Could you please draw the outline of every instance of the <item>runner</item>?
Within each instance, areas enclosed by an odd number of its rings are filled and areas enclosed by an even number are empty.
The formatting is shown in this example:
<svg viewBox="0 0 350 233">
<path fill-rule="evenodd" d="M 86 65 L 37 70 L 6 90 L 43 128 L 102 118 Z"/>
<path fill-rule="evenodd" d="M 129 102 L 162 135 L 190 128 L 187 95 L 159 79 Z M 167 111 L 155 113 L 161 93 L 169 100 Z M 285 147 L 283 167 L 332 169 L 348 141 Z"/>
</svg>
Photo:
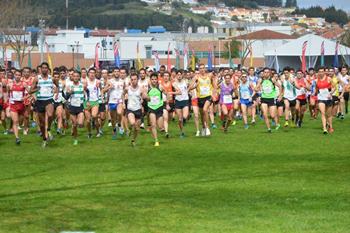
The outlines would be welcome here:
<svg viewBox="0 0 350 233">
<path fill-rule="evenodd" d="M 150 87 L 148 91 L 147 95 L 149 114 L 151 126 L 152 135 L 155 141 L 154 146 L 158 148 L 159 144 L 157 133 L 157 123 L 159 128 L 163 127 L 162 122 L 163 124 L 163 104 L 164 106 L 163 97 L 163 93 L 159 86 L 158 79 L 158 75 L 155 73 L 153 73 L 150 78 Z"/>
<path fill-rule="evenodd" d="M 234 90 L 234 86 L 231 81 L 231 75 L 227 73 L 224 77 L 224 81 L 220 84 L 220 96 L 219 100 L 223 117 L 224 127 L 224 132 L 227 133 L 229 127 L 232 121 L 233 115 L 233 104 Z"/>
<path fill-rule="evenodd" d="M 25 91 L 24 102 L 25 108 L 23 122 L 23 134 L 26 135 L 28 134 L 29 130 L 30 117 L 32 114 L 32 104 L 34 100 L 32 96 L 32 95 L 29 94 L 27 90 L 31 90 L 30 89 L 32 85 L 33 79 L 31 75 L 31 69 L 28 67 L 24 67 L 22 71 L 22 80 L 25 86 L 27 87 Z"/>
<path fill-rule="evenodd" d="M 303 74 L 302 70 L 298 70 L 294 85 L 295 85 L 296 89 L 296 93 L 297 97 L 296 102 L 296 116 L 295 123 L 297 127 L 301 128 L 303 122 L 304 114 L 306 110 L 307 98 L 307 92 L 311 90 L 310 86 Z"/>
<path fill-rule="evenodd" d="M 99 108 L 99 98 L 101 90 L 101 86 L 100 81 L 96 79 L 96 69 L 92 68 L 90 68 L 88 72 L 88 77 L 83 85 L 84 85 L 84 89 L 87 95 L 84 104 L 84 110 L 86 126 L 88 131 L 88 138 L 91 139 L 92 137 L 92 131 L 91 133 L 92 124 L 94 124 L 97 132 L 96 137 L 100 137 L 99 128 L 98 116 Z"/>
<path fill-rule="evenodd" d="M 37 99 L 35 103 L 35 107 L 37 112 L 40 128 L 41 134 L 43 139 L 42 146 L 44 149 L 47 145 L 47 139 L 51 140 L 53 139 L 52 135 L 50 131 L 51 125 L 53 119 L 54 107 L 53 102 L 54 94 L 57 94 L 57 89 L 49 72 L 49 64 L 45 62 L 41 64 L 41 74 L 36 77 L 33 81 L 33 86 L 29 93 L 32 94 L 38 91 L 37 95 Z M 47 117 L 47 122 L 45 121 Z"/>
<path fill-rule="evenodd" d="M 125 82 L 120 77 L 116 71 L 115 69 L 114 72 L 114 77 L 108 80 L 107 84 L 105 87 L 103 91 L 104 93 L 108 93 L 108 108 L 110 113 L 112 126 L 113 128 L 113 134 L 112 139 L 115 140 L 117 139 L 118 129 L 120 125 L 121 127 L 123 112 L 124 112 L 123 107 L 123 101 L 122 96 L 125 86 Z"/>
<path fill-rule="evenodd" d="M 315 72 L 313 68 L 310 68 L 307 76 L 307 80 L 311 88 L 308 99 L 309 101 L 309 109 L 312 119 L 316 119 L 318 113 L 317 94 L 315 90 L 316 88 L 316 82 L 317 78 Z"/>
<path fill-rule="evenodd" d="M 277 117 L 276 106 L 276 99 L 282 99 L 281 93 L 277 98 L 276 91 L 275 85 L 282 89 L 273 77 L 271 77 L 271 70 L 268 68 L 264 68 L 262 78 L 263 79 L 259 81 L 257 85 L 256 90 L 257 91 L 261 89 L 262 92 L 261 97 L 261 106 L 264 118 L 265 123 L 267 127 L 269 133 L 272 133 L 268 115 L 270 114 L 271 118 L 274 119 L 276 126 L 276 130 L 280 129 L 280 125 Z"/>
<path fill-rule="evenodd" d="M 124 89 L 123 98 L 124 101 L 126 94 L 128 98 L 126 109 L 128 120 L 131 126 L 132 130 L 132 137 L 131 144 L 134 148 L 136 145 L 136 140 L 138 133 L 140 129 L 140 125 L 142 116 L 142 99 L 143 99 L 147 98 L 147 94 L 146 89 L 145 89 L 138 84 L 138 75 L 135 73 L 131 73 L 130 78 L 130 86 L 129 86 Z"/>
<path fill-rule="evenodd" d="M 191 101 L 191 105 L 194 117 L 194 121 L 196 129 L 196 137 L 199 137 L 201 134 L 199 126 L 199 109 L 198 104 L 197 87 L 197 83 L 195 82 L 191 81 L 193 80 L 195 76 L 194 76 L 189 73 L 188 74 L 188 75 L 191 79 L 190 83 L 192 83 L 193 82 L 194 84 L 191 90 L 191 88 L 190 87 Z"/>
<path fill-rule="evenodd" d="M 28 92 L 28 90 L 26 85 L 21 79 L 21 75 L 22 75 L 21 71 L 17 70 L 15 70 L 14 74 L 14 78 L 13 82 L 9 83 L 7 87 L 10 97 L 10 107 L 13 130 L 16 140 L 16 144 L 20 146 L 20 141 L 18 129 L 21 118 L 23 118 L 24 113 L 25 109 L 24 103 L 24 99 L 26 88 Z"/>
<path fill-rule="evenodd" d="M 84 87 L 82 82 L 80 80 L 80 74 L 78 71 L 74 71 L 73 76 L 73 83 L 69 86 L 67 88 L 67 97 L 69 104 L 69 108 L 70 118 L 72 125 L 72 135 L 74 139 L 73 143 L 74 147 L 78 145 L 78 127 L 83 129 L 84 125 L 84 97 L 86 94 L 84 91 Z"/>
<path fill-rule="evenodd" d="M 282 92 L 284 101 L 285 113 L 285 122 L 284 127 L 288 127 L 289 125 L 289 120 L 290 115 L 292 117 L 291 122 L 292 127 L 294 127 L 295 123 L 294 122 L 296 118 L 296 108 L 295 110 L 297 96 L 296 89 L 294 85 L 294 79 L 292 75 L 291 73 L 290 75 L 289 69 L 290 68 L 286 67 L 283 72 L 284 73 L 281 78 L 282 86 Z"/>
<path fill-rule="evenodd" d="M 146 74 L 146 70 L 142 68 L 139 72 L 139 79 L 138 84 L 142 89 L 147 90 L 148 90 L 149 86 L 149 79 Z M 144 123 L 145 116 L 148 124 L 149 125 L 150 125 L 149 123 L 148 110 L 147 105 L 147 101 L 143 101 L 142 103 L 142 107 L 143 115 L 142 115 L 140 128 L 144 129 L 145 128 Z"/>
<path fill-rule="evenodd" d="M 259 98 L 259 94 L 254 91 L 254 93 L 256 93 L 252 96 L 252 100 L 251 113 L 252 120 L 251 121 L 252 124 L 255 124 L 256 120 L 256 115 L 257 109 L 260 103 Z M 256 76 L 254 67 L 250 67 L 248 70 L 248 80 L 250 84 L 254 87 L 253 90 L 255 90 L 255 88 L 257 84 L 259 79 L 257 75 Z"/>
<path fill-rule="evenodd" d="M 321 116 L 323 131 L 324 134 L 333 133 L 334 131 L 332 123 L 332 95 L 334 91 L 332 88 L 331 78 L 327 76 L 325 72 L 325 68 L 321 67 L 318 71 L 316 84 L 316 88 L 315 92 L 317 93 L 318 102 L 318 106 L 321 113 Z"/>
<path fill-rule="evenodd" d="M 194 88 L 196 86 L 197 93 L 198 99 L 198 104 L 201 117 L 202 127 L 202 136 L 210 136 L 210 131 L 208 125 L 209 120 L 208 117 L 208 111 L 211 103 L 213 99 L 217 99 L 217 92 L 216 94 L 217 87 L 217 83 L 216 79 L 213 78 L 211 72 L 209 75 L 206 71 L 204 64 L 200 64 L 199 67 L 199 74 L 196 74 L 190 87 L 190 89 Z"/>
<path fill-rule="evenodd" d="M 342 88 L 338 91 L 342 92 L 340 94 L 340 113 L 338 117 L 340 117 L 340 119 L 344 119 L 345 114 L 349 113 L 348 112 L 349 90 L 350 92 L 350 77 L 348 74 L 348 69 L 346 66 L 342 66 L 344 67 L 341 67 L 341 71 L 338 75 L 339 79 L 343 84 L 343 85 L 339 87 Z"/>
<path fill-rule="evenodd" d="M 177 71 L 175 81 L 173 84 L 173 88 L 176 90 L 170 94 L 175 95 L 175 108 L 176 114 L 178 117 L 178 124 L 180 131 L 180 138 L 184 138 L 185 136 L 184 130 L 184 126 L 188 117 L 189 113 L 189 89 L 188 84 L 184 78 L 183 80 L 183 72 L 181 71 Z"/>
<path fill-rule="evenodd" d="M 164 95 L 163 99 L 164 103 L 163 114 L 163 124 L 166 138 L 169 138 L 169 123 L 172 119 L 172 115 L 175 110 L 174 98 L 173 91 L 173 87 L 172 83 L 170 79 L 170 73 L 166 71 L 163 74 L 163 80 L 160 84 L 162 90 L 164 91 Z"/>
<path fill-rule="evenodd" d="M 333 68 L 329 69 L 329 77 L 331 78 L 332 88 L 334 91 L 332 94 L 332 104 L 333 102 L 332 111 L 332 115 L 334 116 L 338 116 L 338 113 L 340 113 L 339 109 L 340 101 L 343 97 L 343 93 L 341 91 L 343 88 L 343 83 L 337 75 L 335 73 Z"/>
<path fill-rule="evenodd" d="M 108 93 L 107 93 L 103 91 L 108 82 L 108 79 L 109 73 L 107 69 L 103 69 L 102 68 L 100 81 L 101 85 L 101 90 L 99 98 L 99 127 L 100 125 L 99 134 L 102 136 L 104 132 L 103 133 L 103 128 L 105 124 L 106 118 L 106 104 L 108 97 Z M 111 75 L 113 74 L 111 73 L 110 73 Z"/>
<path fill-rule="evenodd" d="M 4 69 L 0 68 L 0 117 L 1 123 L 4 129 L 4 133 L 5 135 L 7 131 L 6 118 L 5 97 L 5 93 L 7 93 L 6 74 Z"/>
<path fill-rule="evenodd" d="M 65 86 L 66 80 L 65 82 L 65 77 L 59 74 L 61 73 L 58 72 L 54 72 L 53 75 L 54 82 L 58 84 L 57 89 L 58 89 L 58 93 L 56 95 L 54 99 L 54 110 L 56 115 L 57 127 L 57 131 L 56 129 L 57 135 L 63 135 L 64 133 L 64 131 L 63 122 L 65 118 L 65 114 L 64 107 L 65 100 L 63 96 L 63 91 L 65 90 Z"/>
<path fill-rule="evenodd" d="M 239 88 L 239 92 L 240 102 L 243 119 L 244 124 L 244 128 L 247 129 L 249 128 L 248 121 L 248 114 L 250 110 L 252 117 L 253 120 L 254 105 L 253 104 L 253 96 L 255 96 L 255 86 L 251 80 L 248 80 L 247 74 L 243 74 L 240 83 Z M 252 124 L 254 124 L 253 121 L 252 119 Z"/>
</svg>

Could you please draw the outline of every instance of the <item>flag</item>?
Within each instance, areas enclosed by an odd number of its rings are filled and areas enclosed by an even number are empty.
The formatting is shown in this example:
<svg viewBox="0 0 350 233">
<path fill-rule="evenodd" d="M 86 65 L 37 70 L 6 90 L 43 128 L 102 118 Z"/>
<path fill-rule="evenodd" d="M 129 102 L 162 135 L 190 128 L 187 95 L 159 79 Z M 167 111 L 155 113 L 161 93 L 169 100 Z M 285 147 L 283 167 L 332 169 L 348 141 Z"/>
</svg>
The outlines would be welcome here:
<svg viewBox="0 0 350 233">
<path fill-rule="evenodd" d="M 334 67 L 339 67 L 339 60 L 338 53 L 339 47 L 339 43 L 337 40 L 335 50 L 335 52 L 333 66 Z"/>
<path fill-rule="evenodd" d="M 139 49 L 139 42 L 137 42 L 137 52 L 136 50 L 137 54 L 137 59 L 136 64 L 137 62 L 136 66 L 137 64 L 137 70 L 140 70 L 142 67 L 143 66 L 142 63 L 140 56 Z"/>
<path fill-rule="evenodd" d="M 31 52 L 30 48 L 28 48 L 28 62 L 27 66 L 30 68 L 32 68 Z"/>
<path fill-rule="evenodd" d="M 209 46 L 208 56 L 208 60 L 207 64 L 208 68 L 209 71 L 213 70 L 212 58 L 212 54 L 213 52 L 211 46 Z"/>
<path fill-rule="evenodd" d="M 170 53 L 170 43 L 168 43 L 168 47 L 167 62 L 167 69 L 170 73 L 171 70 L 171 66 Z"/>
<path fill-rule="evenodd" d="M 183 51 L 184 61 L 183 59 L 184 67 L 183 65 L 184 70 L 187 70 L 188 68 L 188 52 L 186 44 Z"/>
<path fill-rule="evenodd" d="M 254 58 L 253 57 L 253 49 L 251 44 L 249 49 L 250 51 L 250 67 L 253 67 Z"/>
<path fill-rule="evenodd" d="M 192 48 L 191 62 L 191 69 L 194 71 L 196 67 L 195 54 L 194 48 L 193 50 Z"/>
<path fill-rule="evenodd" d="M 46 47 L 47 51 L 47 61 L 51 70 L 51 73 L 53 73 L 53 65 L 51 57 L 49 51 L 49 46 L 47 42 L 45 42 Z"/>
<path fill-rule="evenodd" d="M 4 52 L 4 63 L 5 69 L 7 72 L 8 66 L 7 51 L 7 49 L 5 45 Z"/>
<path fill-rule="evenodd" d="M 233 68 L 234 64 L 233 66 L 231 51 L 231 42 L 228 42 L 229 56 L 229 67 L 232 68 Z"/>
<path fill-rule="evenodd" d="M 120 61 L 119 48 L 117 43 L 115 43 L 114 46 L 114 55 L 115 63 L 115 67 L 118 67 L 119 69 L 120 65 Z"/>
<path fill-rule="evenodd" d="M 99 69 L 100 68 L 99 65 L 99 57 L 98 52 L 100 44 L 101 43 L 97 43 L 95 47 L 95 68 Z"/>
<path fill-rule="evenodd" d="M 180 51 L 177 49 L 175 49 L 176 57 L 176 63 L 175 67 L 178 71 L 180 68 Z"/>
<path fill-rule="evenodd" d="M 302 50 L 302 70 L 305 74 L 306 70 L 306 53 L 307 45 L 308 41 L 306 41 L 303 43 Z"/>
<path fill-rule="evenodd" d="M 158 72 L 160 68 L 159 59 L 159 55 L 157 51 L 153 51 L 154 59 L 154 65 L 157 72 Z"/>
<path fill-rule="evenodd" d="M 324 66 L 324 53 L 325 55 L 324 41 L 323 41 L 321 45 L 321 66 Z"/>
</svg>

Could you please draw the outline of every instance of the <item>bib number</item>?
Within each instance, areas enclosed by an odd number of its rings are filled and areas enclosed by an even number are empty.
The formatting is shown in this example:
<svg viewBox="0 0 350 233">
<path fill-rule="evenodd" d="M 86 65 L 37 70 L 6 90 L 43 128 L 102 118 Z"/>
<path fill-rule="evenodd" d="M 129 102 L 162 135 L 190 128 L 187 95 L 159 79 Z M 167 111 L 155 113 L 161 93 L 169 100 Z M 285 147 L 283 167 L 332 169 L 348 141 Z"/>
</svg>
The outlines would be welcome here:
<svg viewBox="0 0 350 233">
<path fill-rule="evenodd" d="M 151 105 L 159 105 L 160 104 L 160 100 L 159 96 L 153 96 L 150 98 L 151 102 L 150 100 Z"/>
<path fill-rule="evenodd" d="M 232 104 L 233 100 L 232 101 L 232 96 L 230 95 L 225 95 L 224 94 L 223 99 L 224 104 Z"/>
<path fill-rule="evenodd" d="M 78 107 L 82 106 L 81 105 L 81 99 L 79 98 L 72 98 L 71 101 L 71 106 Z"/>
<path fill-rule="evenodd" d="M 242 95 L 242 99 L 249 99 L 251 97 L 249 93 L 247 92 L 243 92 Z"/>
<path fill-rule="evenodd" d="M 40 90 L 40 92 L 41 96 L 48 97 L 50 97 L 52 94 L 52 88 L 48 87 L 42 87 Z"/>
<path fill-rule="evenodd" d="M 23 92 L 19 91 L 13 91 L 12 94 L 12 100 L 15 101 L 22 101 L 23 99 Z"/>
<path fill-rule="evenodd" d="M 272 94 L 272 87 L 270 86 L 264 86 L 263 89 L 264 93 L 270 94 L 271 92 Z"/>
<path fill-rule="evenodd" d="M 210 95 L 210 87 L 205 86 L 201 86 L 200 89 L 200 95 L 203 96 Z"/>
</svg>

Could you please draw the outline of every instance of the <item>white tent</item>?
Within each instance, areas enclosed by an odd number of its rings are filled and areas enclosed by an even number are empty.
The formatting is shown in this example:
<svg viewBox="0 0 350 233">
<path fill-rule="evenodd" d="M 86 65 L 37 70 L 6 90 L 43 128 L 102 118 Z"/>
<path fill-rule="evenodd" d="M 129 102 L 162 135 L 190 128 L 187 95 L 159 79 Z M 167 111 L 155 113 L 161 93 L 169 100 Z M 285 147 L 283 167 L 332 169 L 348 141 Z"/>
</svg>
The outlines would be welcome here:
<svg viewBox="0 0 350 233">
<path fill-rule="evenodd" d="M 302 52 L 302 48 L 305 41 L 307 41 L 307 45 L 305 54 L 306 58 L 306 64 L 307 68 L 312 68 L 317 67 L 321 65 L 321 49 L 323 41 L 324 43 L 324 62 L 325 66 L 332 66 L 334 60 L 336 48 L 337 43 L 331 40 L 312 34 L 307 34 L 297 39 L 283 45 L 273 50 L 268 51 L 264 54 L 265 58 L 265 62 L 266 66 L 276 68 L 274 69 L 280 70 L 287 66 L 297 69 L 301 68 Z M 346 64 L 350 65 L 350 48 L 339 44 L 338 49 L 338 54 L 339 64 Z"/>
</svg>

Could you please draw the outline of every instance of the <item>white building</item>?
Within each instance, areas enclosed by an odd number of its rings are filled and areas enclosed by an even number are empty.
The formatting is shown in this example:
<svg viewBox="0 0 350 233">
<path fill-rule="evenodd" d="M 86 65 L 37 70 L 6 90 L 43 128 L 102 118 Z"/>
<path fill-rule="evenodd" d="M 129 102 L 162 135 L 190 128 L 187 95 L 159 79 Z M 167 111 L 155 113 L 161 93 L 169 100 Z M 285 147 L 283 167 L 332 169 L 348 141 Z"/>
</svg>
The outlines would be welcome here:
<svg viewBox="0 0 350 233">
<path fill-rule="evenodd" d="M 114 60 L 114 53 L 113 49 L 115 32 L 111 32 L 104 30 L 93 30 L 95 31 L 85 30 L 76 29 L 74 30 L 60 30 L 56 31 L 56 34 L 51 33 L 50 35 L 45 35 L 45 40 L 49 47 L 49 52 L 60 53 L 84 53 L 86 59 L 91 59 L 95 57 L 95 52 L 96 44 L 100 42 L 99 50 L 100 60 Z M 38 42 L 40 48 L 40 39 Z"/>
</svg>

